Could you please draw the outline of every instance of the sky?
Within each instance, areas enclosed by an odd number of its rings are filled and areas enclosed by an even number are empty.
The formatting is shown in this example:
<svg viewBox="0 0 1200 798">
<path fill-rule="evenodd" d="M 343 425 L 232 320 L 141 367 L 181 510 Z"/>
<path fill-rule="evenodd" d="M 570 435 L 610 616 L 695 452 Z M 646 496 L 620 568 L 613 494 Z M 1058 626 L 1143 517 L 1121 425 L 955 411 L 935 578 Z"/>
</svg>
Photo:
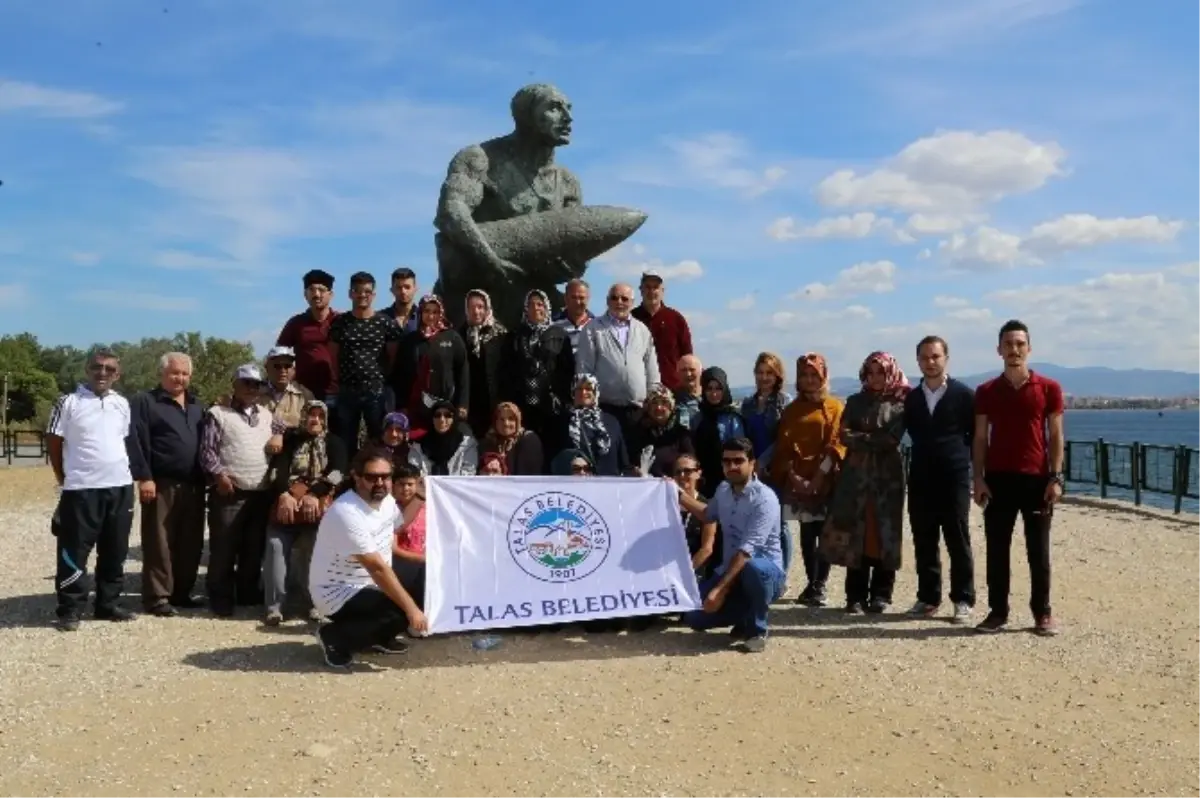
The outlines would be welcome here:
<svg viewBox="0 0 1200 798">
<path fill-rule="evenodd" d="M 950 342 L 952 373 L 999 370 L 995 333 L 1005 320 L 1018 317 L 1031 327 L 1034 359 L 1058 364 L 1196 370 L 1199 356 L 1197 4 L 1111 0 L 762 1 L 742 10 L 727 2 L 651 3 L 616 0 L 592 4 L 507 0 L 478 4 L 378 0 L 247 3 L 236 0 L 78 0 L 66 3 L 7 2 L 0 43 L 0 334 L 33 331 L 44 344 L 86 344 L 196 331 L 269 345 L 286 317 L 303 309 L 301 274 L 318 266 L 336 275 L 340 308 L 350 273 L 366 269 L 384 283 L 394 267 L 411 266 L 426 290 L 436 278 L 432 220 L 448 160 L 461 147 L 510 131 L 509 98 L 527 82 L 554 82 L 574 103 L 574 139 L 557 157 L 582 180 L 584 202 L 642 208 L 649 220 L 628 242 L 589 266 L 596 311 L 605 285 L 655 267 L 666 276 L 667 303 L 688 315 L 700 358 L 749 384 L 755 354 L 769 349 L 790 362 L 807 350 L 826 353 L 834 376 L 854 376 L 868 352 L 890 350 L 913 375 L 915 341 L 936 333 Z"/>
</svg>

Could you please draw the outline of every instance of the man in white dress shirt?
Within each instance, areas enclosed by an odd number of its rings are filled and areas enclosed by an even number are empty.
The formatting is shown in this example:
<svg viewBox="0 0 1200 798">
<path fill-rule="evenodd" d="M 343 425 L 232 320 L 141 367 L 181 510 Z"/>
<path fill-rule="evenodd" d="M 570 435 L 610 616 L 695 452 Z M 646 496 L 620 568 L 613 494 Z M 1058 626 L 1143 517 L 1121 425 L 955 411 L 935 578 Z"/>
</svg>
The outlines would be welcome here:
<svg viewBox="0 0 1200 798">
<path fill-rule="evenodd" d="M 132 435 L 130 405 L 126 399 L 112 390 L 120 375 L 119 359 L 110 349 L 96 349 L 89 355 L 86 366 L 87 380 L 72 393 L 60 396 L 53 407 L 46 433 L 49 459 L 57 481 L 62 490 L 58 509 L 56 587 L 57 601 L 57 627 L 63 631 L 77 631 L 88 596 L 87 562 L 94 547 L 96 554 L 94 615 L 99 620 L 128 621 L 136 617 L 118 603 L 123 587 L 124 566 L 133 519 L 134 494 L 130 457 L 141 457 Z"/>
</svg>

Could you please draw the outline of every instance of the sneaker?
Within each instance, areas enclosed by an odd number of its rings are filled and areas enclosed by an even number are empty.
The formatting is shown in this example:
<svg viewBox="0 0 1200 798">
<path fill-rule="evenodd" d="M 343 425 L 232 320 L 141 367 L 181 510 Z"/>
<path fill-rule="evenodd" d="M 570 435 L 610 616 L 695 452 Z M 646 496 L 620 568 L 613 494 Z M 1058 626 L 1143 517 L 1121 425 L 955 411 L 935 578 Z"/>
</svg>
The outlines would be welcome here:
<svg viewBox="0 0 1200 798">
<path fill-rule="evenodd" d="M 385 643 L 377 643 L 372 645 L 369 650 L 375 653 L 387 655 L 399 655 L 406 654 L 409 649 L 408 644 L 403 641 L 398 637 L 396 637 Z"/>
<path fill-rule="evenodd" d="M 767 643 L 767 639 L 765 635 L 755 634 L 743 642 L 743 649 L 748 653 L 761 653 L 765 650 Z"/>
<path fill-rule="evenodd" d="M 867 613 L 874 614 L 883 614 L 889 609 L 891 605 L 889 601 L 880 597 L 876 597 L 871 599 L 865 610 Z"/>
<path fill-rule="evenodd" d="M 865 614 L 865 610 L 863 604 L 856 601 L 847 603 L 845 610 L 846 614 L 851 615 L 860 616 Z"/>
<path fill-rule="evenodd" d="M 1041 636 L 1055 636 L 1059 634 L 1060 630 L 1058 625 L 1054 618 L 1049 614 L 1037 616 L 1035 623 L 1035 633 Z"/>
<path fill-rule="evenodd" d="M 178 611 L 168 601 L 162 601 L 149 608 L 149 614 L 159 617 L 166 618 L 178 616 Z"/>
<path fill-rule="evenodd" d="M 324 627 L 319 627 L 314 634 L 321 648 L 325 663 L 331 668 L 344 669 L 348 668 L 353 662 L 353 657 L 351 653 L 343 651 L 327 644 L 323 635 Z"/>
<path fill-rule="evenodd" d="M 68 632 L 73 632 L 79 629 L 81 621 L 80 615 L 76 612 L 72 611 L 58 617 L 55 622 L 55 626 L 59 631 Z"/>
<path fill-rule="evenodd" d="M 972 606 L 965 602 L 956 602 L 953 609 L 953 613 L 950 620 L 952 624 L 961 625 L 965 625 L 970 622 L 972 613 Z"/>
<path fill-rule="evenodd" d="M 938 609 L 938 605 L 928 603 L 918 600 L 914 604 L 906 613 L 910 616 L 920 618 L 930 618 L 935 616 Z"/>
<path fill-rule="evenodd" d="M 1004 629 L 1007 625 L 1007 618 L 993 611 L 979 624 L 975 627 L 976 631 L 983 633 L 995 633 Z"/>
<path fill-rule="evenodd" d="M 815 592 L 811 584 L 801 592 L 795 600 L 795 603 L 806 606 L 812 606 Z"/>
<path fill-rule="evenodd" d="M 271 610 L 265 615 L 264 624 L 269 627 L 275 627 L 280 625 L 283 621 L 283 615 L 281 611 L 275 610 Z"/>
<path fill-rule="evenodd" d="M 754 632 L 746 629 L 741 626 L 734 626 L 729 630 L 729 635 L 735 642 L 740 643 L 747 641 L 754 636 Z"/>
<path fill-rule="evenodd" d="M 102 610 L 98 608 L 95 612 L 95 618 L 98 620 L 105 620 L 113 622 L 125 622 L 134 620 L 136 616 L 134 613 L 120 606 L 114 606 L 114 607 Z"/>
</svg>

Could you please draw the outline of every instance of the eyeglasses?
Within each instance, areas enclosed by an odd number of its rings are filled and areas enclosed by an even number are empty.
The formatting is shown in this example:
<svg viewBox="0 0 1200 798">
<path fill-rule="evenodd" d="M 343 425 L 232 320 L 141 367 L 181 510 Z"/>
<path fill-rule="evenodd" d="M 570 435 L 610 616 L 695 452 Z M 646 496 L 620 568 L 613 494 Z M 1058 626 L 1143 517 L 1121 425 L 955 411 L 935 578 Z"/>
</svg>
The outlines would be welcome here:
<svg viewBox="0 0 1200 798">
<path fill-rule="evenodd" d="M 372 473 L 368 472 L 361 475 L 362 479 L 373 484 L 381 484 L 391 480 L 393 475 L 390 473 Z"/>
<path fill-rule="evenodd" d="M 292 368 L 294 365 L 294 361 L 287 360 L 289 361 L 273 361 L 269 363 L 270 367 L 277 370 L 286 370 Z"/>
<path fill-rule="evenodd" d="M 722 462 L 724 466 L 740 466 L 746 464 L 749 460 L 745 457 L 723 457 Z"/>
<path fill-rule="evenodd" d="M 95 373 L 100 373 L 109 375 L 116 374 L 118 370 L 118 367 L 110 364 L 89 364 L 88 370 Z"/>
<path fill-rule="evenodd" d="M 632 297 L 617 295 L 610 295 L 606 298 L 611 302 L 633 302 Z"/>
<path fill-rule="evenodd" d="M 572 474 L 587 474 L 591 473 L 591 469 L 588 465 L 584 464 L 572 464 L 571 469 Z"/>
<path fill-rule="evenodd" d="M 680 468 L 676 468 L 674 473 L 676 477 L 688 476 L 697 473 L 701 469 L 694 467 L 684 467 Z"/>
</svg>

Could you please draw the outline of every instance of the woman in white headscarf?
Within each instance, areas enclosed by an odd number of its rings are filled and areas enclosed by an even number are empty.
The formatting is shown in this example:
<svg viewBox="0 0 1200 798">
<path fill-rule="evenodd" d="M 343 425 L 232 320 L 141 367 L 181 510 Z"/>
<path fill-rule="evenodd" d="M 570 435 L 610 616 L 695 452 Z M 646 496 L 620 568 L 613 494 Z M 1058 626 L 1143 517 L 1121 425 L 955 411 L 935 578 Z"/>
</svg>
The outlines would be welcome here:
<svg viewBox="0 0 1200 798">
<path fill-rule="evenodd" d="M 491 298 L 484 290 L 472 289 L 466 293 L 465 306 L 466 323 L 460 328 L 460 335 L 465 343 L 470 386 L 467 421 L 477 439 L 481 439 L 489 430 L 492 420 L 493 408 L 501 401 L 502 379 L 508 334 L 508 329 L 495 318 Z"/>
<path fill-rule="evenodd" d="M 520 326 L 510 334 L 504 371 L 507 381 L 506 399 L 520 407 L 526 429 L 536 432 L 543 441 L 559 426 L 559 420 L 571 402 L 571 389 L 575 368 L 574 353 L 565 330 L 550 323 L 550 304 L 545 292 L 535 289 L 526 295 L 524 316 Z"/>
</svg>

